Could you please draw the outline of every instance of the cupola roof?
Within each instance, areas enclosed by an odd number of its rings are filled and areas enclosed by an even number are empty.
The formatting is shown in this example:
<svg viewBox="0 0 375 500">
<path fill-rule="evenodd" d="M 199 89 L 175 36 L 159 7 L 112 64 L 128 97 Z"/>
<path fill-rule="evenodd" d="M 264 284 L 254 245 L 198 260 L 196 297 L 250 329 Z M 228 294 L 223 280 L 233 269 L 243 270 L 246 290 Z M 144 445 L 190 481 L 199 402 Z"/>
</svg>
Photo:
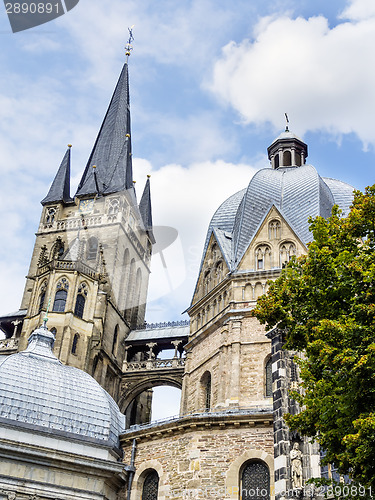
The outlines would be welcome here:
<svg viewBox="0 0 375 500">
<path fill-rule="evenodd" d="M 124 418 L 114 400 L 91 376 L 79 369 L 62 364 L 53 353 L 54 335 L 44 326 L 31 333 L 26 351 L 11 355 L 0 357 L 0 422 L 21 428 L 94 443 L 116 449 L 118 448 L 120 434 L 125 428 Z"/>
</svg>

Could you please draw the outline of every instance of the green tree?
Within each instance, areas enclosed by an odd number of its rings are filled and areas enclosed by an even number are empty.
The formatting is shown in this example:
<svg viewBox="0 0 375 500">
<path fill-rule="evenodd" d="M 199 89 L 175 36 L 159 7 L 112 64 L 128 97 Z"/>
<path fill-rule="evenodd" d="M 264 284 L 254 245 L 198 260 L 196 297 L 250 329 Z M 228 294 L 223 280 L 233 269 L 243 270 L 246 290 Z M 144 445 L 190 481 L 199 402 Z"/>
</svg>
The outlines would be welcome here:
<svg viewBox="0 0 375 500">
<path fill-rule="evenodd" d="M 270 284 L 269 292 L 259 299 L 254 314 L 268 329 L 276 327 L 286 331 L 286 349 L 304 351 L 305 357 L 301 364 L 301 374 L 303 394 L 293 394 L 303 408 L 299 414 L 287 417 L 288 426 L 304 435 L 316 438 L 326 452 L 326 462 L 334 463 L 342 474 L 349 473 L 352 479 L 375 491 L 375 186 L 366 188 L 365 193 L 355 191 L 351 211 L 347 217 L 343 217 L 335 206 L 329 219 L 318 217 L 309 221 L 314 240 L 308 246 L 308 254 L 290 262 L 276 281 Z"/>
</svg>

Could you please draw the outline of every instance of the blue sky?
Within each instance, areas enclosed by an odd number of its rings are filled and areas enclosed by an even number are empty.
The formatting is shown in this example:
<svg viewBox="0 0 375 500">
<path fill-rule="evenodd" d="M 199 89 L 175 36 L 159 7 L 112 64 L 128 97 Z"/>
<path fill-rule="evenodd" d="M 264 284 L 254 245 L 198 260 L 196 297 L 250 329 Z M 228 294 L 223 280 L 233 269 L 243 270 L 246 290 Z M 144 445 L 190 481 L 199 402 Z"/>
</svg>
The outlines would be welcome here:
<svg viewBox="0 0 375 500">
<path fill-rule="evenodd" d="M 2 278 L 0 314 L 18 310 L 41 211 L 40 201 L 46 194 L 68 144 L 72 143 L 73 181 L 76 185 L 84 168 L 123 64 L 128 25 L 134 25 L 134 50 L 130 59 L 130 73 L 134 172 L 140 197 L 147 174 L 151 174 L 154 224 L 175 227 L 179 233 L 178 239 L 165 255 L 172 286 L 164 275 L 159 256 L 155 257 L 147 317 L 149 321 L 177 320 L 189 304 L 196 279 L 206 229 L 213 212 L 224 199 L 246 186 L 255 171 L 268 166 L 266 149 L 285 126 L 284 111 L 289 114 L 291 130 L 304 139 L 309 148 L 308 162 L 314 165 L 322 176 L 338 178 L 360 189 L 374 182 L 375 106 L 375 70 L 373 50 L 375 46 L 375 8 L 373 0 L 281 1 L 238 0 L 231 2 L 219 0 L 176 1 L 166 0 L 80 0 L 78 6 L 57 20 L 33 29 L 13 34 L 3 7 L 0 12 L 0 121 L 1 221 L 0 274 Z"/>
</svg>

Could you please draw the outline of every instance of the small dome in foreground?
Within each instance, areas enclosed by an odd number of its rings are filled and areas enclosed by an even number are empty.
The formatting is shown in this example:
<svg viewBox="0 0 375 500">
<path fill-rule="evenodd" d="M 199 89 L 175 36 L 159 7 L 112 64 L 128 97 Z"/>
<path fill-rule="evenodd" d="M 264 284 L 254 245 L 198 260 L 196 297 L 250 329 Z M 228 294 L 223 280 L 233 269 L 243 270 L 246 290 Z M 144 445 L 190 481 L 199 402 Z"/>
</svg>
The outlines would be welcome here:
<svg viewBox="0 0 375 500">
<path fill-rule="evenodd" d="M 117 449 L 119 434 L 125 429 L 124 418 L 114 400 L 91 376 L 79 369 L 62 364 L 52 352 L 54 335 L 44 326 L 31 333 L 27 350 L 16 354 L 0 357 L 0 420 L 6 424 L 56 435 L 60 435 L 84 441 L 94 442 Z"/>
</svg>

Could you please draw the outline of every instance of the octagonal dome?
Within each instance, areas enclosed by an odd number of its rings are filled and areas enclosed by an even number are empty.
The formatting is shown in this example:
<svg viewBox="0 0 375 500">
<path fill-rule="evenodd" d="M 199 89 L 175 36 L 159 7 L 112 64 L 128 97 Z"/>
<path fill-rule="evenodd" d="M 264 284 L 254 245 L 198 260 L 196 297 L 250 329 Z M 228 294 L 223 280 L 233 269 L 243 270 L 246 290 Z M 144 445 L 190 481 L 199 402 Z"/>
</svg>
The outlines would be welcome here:
<svg viewBox="0 0 375 500">
<path fill-rule="evenodd" d="M 302 140 L 287 130 L 280 135 L 268 149 L 272 167 L 259 170 L 251 179 L 247 188 L 233 195 L 223 202 L 213 216 L 208 229 L 203 255 L 205 254 L 211 234 L 214 232 L 229 268 L 235 270 L 249 245 L 270 209 L 274 205 L 304 245 L 311 241 L 312 237 L 309 227 L 308 218 L 318 216 L 328 217 L 334 204 L 338 205 L 345 215 L 348 211 L 353 198 L 353 187 L 346 183 L 338 180 L 321 177 L 313 166 L 305 163 L 305 159 L 307 155 L 307 147 Z M 291 163 L 285 162 L 286 157 Z"/>
<path fill-rule="evenodd" d="M 79 369 L 62 364 L 52 352 L 54 335 L 43 326 L 31 334 L 27 349 L 21 353 L 0 357 L 0 422 L 23 428 L 95 443 L 117 449 L 119 442 L 119 435 L 125 428 L 125 419 L 114 400 L 90 375 Z"/>
</svg>

